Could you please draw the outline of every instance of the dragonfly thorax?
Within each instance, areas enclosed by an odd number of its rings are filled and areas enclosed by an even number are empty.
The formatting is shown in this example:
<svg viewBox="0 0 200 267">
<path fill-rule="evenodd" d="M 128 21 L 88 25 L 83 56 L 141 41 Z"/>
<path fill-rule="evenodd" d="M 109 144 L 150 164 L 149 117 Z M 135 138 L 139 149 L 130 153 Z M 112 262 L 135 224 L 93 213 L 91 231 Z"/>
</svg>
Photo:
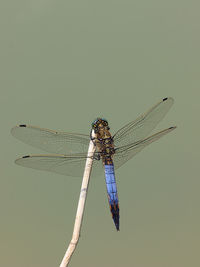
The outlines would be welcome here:
<svg viewBox="0 0 200 267">
<path fill-rule="evenodd" d="M 109 130 L 111 128 L 109 128 L 107 120 L 101 118 L 97 118 L 92 124 L 92 128 L 95 132 L 96 134 L 95 143 L 97 147 L 97 151 L 101 153 L 100 154 L 104 164 L 112 164 L 112 155 L 115 153 L 114 148 L 113 139 L 111 134 Z"/>
</svg>

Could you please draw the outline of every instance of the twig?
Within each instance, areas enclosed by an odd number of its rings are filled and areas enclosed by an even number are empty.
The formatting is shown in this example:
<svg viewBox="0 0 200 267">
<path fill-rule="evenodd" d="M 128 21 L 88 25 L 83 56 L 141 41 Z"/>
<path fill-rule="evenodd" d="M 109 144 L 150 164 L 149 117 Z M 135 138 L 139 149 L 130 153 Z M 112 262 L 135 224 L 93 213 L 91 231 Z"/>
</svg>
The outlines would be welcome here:
<svg viewBox="0 0 200 267">
<path fill-rule="evenodd" d="M 72 238 L 67 250 L 60 265 L 60 267 L 67 267 L 74 251 L 76 247 L 79 240 L 81 227 L 83 216 L 85 204 L 88 188 L 92 167 L 93 159 L 92 157 L 94 153 L 96 148 L 92 140 L 89 142 L 88 155 L 86 162 L 83 178 L 82 183 L 79 200 L 77 210 L 74 226 L 74 228 Z M 96 137 L 93 131 L 92 132 L 92 137 Z"/>
</svg>

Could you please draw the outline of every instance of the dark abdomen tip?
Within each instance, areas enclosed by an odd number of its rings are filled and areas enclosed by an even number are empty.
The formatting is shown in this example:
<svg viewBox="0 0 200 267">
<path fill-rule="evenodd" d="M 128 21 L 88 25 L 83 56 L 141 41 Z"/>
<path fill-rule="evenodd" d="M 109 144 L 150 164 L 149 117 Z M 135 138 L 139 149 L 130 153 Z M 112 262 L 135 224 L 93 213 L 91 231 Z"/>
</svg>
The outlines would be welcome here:
<svg viewBox="0 0 200 267">
<path fill-rule="evenodd" d="M 112 205 L 110 205 L 110 209 L 112 214 L 112 217 L 116 227 L 117 231 L 119 231 L 119 216 L 120 218 L 119 213 L 119 206 L 117 202 L 117 204 L 115 203 Z"/>
</svg>

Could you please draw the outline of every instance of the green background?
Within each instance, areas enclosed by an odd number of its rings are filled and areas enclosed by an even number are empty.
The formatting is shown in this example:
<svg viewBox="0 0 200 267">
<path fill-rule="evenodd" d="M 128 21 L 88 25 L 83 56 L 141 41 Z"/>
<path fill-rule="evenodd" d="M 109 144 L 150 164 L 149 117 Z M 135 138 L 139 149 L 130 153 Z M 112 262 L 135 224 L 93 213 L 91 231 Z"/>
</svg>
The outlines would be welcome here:
<svg viewBox="0 0 200 267">
<path fill-rule="evenodd" d="M 0 186 L 0 267 L 54 267 L 59 265 L 71 238 L 81 182 L 81 179 L 61 176 L 51 173 L 22 168 L 14 164 L 15 157 L 39 151 L 20 142 L 11 136 L 10 128 L 19 123 L 26 123 L 52 129 L 74 132 L 89 133 L 91 121 L 98 116 L 103 116 L 109 121 L 112 133 L 145 111 L 164 97 L 171 96 L 175 99 L 175 104 L 165 118 L 159 125 L 158 130 L 174 125 L 179 126 L 176 130 L 147 148 L 116 172 L 120 202 L 121 222 L 121 232 L 116 232 L 108 207 L 104 177 L 91 177 L 80 242 L 69 266 L 100 267 L 177 267 L 200 266 L 199 254 L 200 236 L 199 152 L 200 74 L 200 33 L 199 1 L 171 0 L 135 0 L 95 1 L 90 0 L 66 1 L 26 0 L 10 1 L 2 0 L 0 6 L 0 105 L 1 123 L 0 154 L 1 173 Z"/>
</svg>

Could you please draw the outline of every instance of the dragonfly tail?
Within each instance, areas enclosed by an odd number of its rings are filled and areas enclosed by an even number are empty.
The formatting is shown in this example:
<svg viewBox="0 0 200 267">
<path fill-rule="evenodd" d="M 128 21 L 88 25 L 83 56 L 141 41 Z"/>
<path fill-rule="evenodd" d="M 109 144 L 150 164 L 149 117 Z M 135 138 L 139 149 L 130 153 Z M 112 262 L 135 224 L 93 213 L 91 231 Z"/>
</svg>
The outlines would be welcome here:
<svg viewBox="0 0 200 267">
<path fill-rule="evenodd" d="M 109 204 L 111 213 L 112 213 L 112 217 L 116 227 L 117 231 L 119 231 L 119 203 L 118 199 L 117 188 L 115 179 L 114 168 L 113 164 L 109 165 L 105 165 L 105 174 L 107 190 Z"/>
<path fill-rule="evenodd" d="M 117 231 L 119 231 L 119 204 L 117 203 L 113 203 L 115 204 L 110 205 L 110 209 L 112 214 L 112 217 L 116 227 Z"/>
</svg>

